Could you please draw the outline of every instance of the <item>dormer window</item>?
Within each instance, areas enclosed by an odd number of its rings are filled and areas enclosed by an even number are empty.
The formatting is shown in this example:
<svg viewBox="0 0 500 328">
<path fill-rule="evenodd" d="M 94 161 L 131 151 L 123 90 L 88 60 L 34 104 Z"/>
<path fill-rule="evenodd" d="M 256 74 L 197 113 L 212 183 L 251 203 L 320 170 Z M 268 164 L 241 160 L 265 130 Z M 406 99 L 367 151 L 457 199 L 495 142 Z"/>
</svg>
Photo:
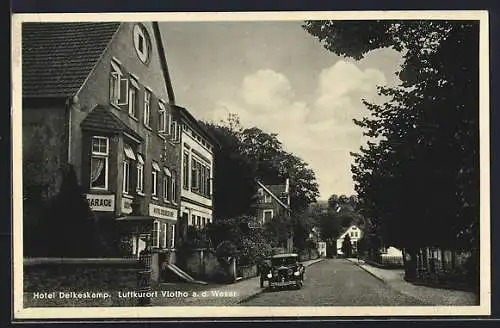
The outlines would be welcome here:
<svg viewBox="0 0 500 328">
<path fill-rule="evenodd" d="M 141 24 L 134 25 L 133 34 L 134 44 L 137 54 L 139 58 L 143 63 L 147 63 L 149 61 L 151 49 L 151 44 L 149 35 L 145 27 Z"/>
</svg>

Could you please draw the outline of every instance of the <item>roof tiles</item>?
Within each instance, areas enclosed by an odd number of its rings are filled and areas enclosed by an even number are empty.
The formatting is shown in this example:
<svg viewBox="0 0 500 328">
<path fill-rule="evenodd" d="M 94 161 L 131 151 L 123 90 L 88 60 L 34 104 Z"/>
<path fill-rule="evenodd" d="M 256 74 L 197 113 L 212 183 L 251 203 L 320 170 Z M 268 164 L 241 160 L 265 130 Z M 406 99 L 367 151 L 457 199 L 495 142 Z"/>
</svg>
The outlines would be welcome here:
<svg viewBox="0 0 500 328">
<path fill-rule="evenodd" d="M 85 118 L 81 124 L 82 127 L 96 131 L 124 131 L 136 137 L 141 138 L 137 134 L 115 115 L 111 111 L 107 106 L 97 105 Z"/>
<path fill-rule="evenodd" d="M 23 97 L 61 97 L 74 95 L 80 88 L 111 40 L 114 34 L 120 26 L 120 22 L 54 23 L 45 23 L 31 22 L 22 24 L 22 81 Z"/>
</svg>

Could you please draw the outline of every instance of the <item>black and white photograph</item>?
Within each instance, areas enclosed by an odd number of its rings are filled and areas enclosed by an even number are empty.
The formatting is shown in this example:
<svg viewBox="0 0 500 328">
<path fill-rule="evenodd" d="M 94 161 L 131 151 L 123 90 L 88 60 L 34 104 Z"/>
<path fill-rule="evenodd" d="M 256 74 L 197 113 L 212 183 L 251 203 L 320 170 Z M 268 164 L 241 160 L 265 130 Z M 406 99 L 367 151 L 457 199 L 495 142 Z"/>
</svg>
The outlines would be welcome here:
<svg viewBox="0 0 500 328">
<path fill-rule="evenodd" d="M 490 311 L 490 280 L 488 12 L 484 11 L 408 12 L 360 12 L 335 12 L 54 14 L 17 14 L 13 16 L 13 158 L 14 318 L 25 319 L 154 317 L 158 318 L 201 317 L 489 315 Z"/>
</svg>

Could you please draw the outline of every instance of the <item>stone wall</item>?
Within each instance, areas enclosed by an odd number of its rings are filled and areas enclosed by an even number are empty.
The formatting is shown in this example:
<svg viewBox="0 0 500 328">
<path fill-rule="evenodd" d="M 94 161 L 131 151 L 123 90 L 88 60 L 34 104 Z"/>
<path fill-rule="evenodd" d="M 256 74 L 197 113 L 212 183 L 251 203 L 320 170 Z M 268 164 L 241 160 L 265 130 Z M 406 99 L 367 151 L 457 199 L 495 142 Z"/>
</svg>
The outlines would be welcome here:
<svg viewBox="0 0 500 328">
<path fill-rule="evenodd" d="M 184 270 L 195 278 L 206 281 L 221 282 L 233 282 L 236 278 L 236 269 L 234 260 L 227 266 L 220 263 L 212 250 L 202 249 L 195 249 L 186 254 L 185 263 L 182 269 Z"/>
</svg>

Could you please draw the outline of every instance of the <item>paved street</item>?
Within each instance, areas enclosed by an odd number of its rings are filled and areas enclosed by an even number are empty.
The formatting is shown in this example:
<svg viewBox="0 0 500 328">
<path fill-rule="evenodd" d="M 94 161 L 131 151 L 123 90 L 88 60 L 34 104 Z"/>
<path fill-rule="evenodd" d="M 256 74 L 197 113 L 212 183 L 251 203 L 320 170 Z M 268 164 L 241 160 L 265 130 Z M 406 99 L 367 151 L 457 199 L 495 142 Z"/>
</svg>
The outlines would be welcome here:
<svg viewBox="0 0 500 328">
<path fill-rule="evenodd" d="M 307 268 L 304 286 L 301 290 L 292 290 L 266 291 L 243 303 L 242 305 L 251 306 L 372 306 L 392 306 L 427 305 L 426 303 L 410 296 L 399 293 L 371 275 L 355 264 L 342 259 L 329 259 L 319 263 L 315 264 Z"/>
</svg>

